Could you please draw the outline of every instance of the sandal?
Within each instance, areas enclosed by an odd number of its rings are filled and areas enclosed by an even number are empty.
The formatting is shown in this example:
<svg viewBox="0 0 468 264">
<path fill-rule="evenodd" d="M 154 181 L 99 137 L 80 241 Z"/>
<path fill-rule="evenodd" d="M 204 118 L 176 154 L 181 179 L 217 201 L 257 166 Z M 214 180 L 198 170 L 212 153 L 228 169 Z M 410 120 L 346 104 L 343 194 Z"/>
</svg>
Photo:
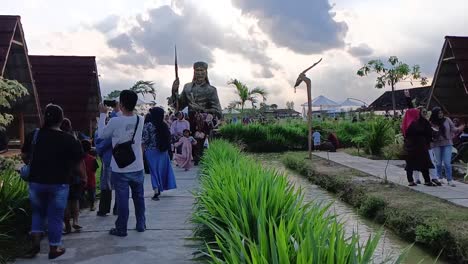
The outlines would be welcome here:
<svg viewBox="0 0 468 264">
<path fill-rule="evenodd" d="M 40 251 L 40 246 L 34 246 L 23 255 L 22 258 L 30 259 L 35 258 Z"/>
<path fill-rule="evenodd" d="M 110 235 L 121 237 L 126 237 L 127 235 L 127 233 L 125 232 L 120 231 L 115 228 L 112 228 L 109 232 Z"/>
<path fill-rule="evenodd" d="M 51 259 L 55 259 L 60 256 L 64 254 L 66 251 L 66 249 L 61 247 L 55 247 L 55 250 L 53 251 L 51 250 L 48 255 L 48 258 Z M 53 248 L 52 246 L 51 249 Z"/>
<path fill-rule="evenodd" d="M 442 183 L 440 182 L 436 179 L 432 179 L 432 182 L 438 186 L 442 186 Z"/>
</svg>

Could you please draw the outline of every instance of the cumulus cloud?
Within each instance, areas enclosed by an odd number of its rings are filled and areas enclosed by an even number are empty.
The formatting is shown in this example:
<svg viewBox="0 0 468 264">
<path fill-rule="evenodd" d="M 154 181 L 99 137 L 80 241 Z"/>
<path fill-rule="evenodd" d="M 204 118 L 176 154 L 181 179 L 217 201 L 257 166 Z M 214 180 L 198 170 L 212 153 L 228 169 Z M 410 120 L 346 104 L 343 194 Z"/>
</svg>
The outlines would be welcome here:
<svg viewBox="0 0 468 264">
<path fill-rule="evenodd" d="M 332 7 L 327 0 L 299 0 L 295 1 L 267 0 L 232 0 L 233 4 L 242 10 L 243 13 L 251 15 L 257 18 L 260 28 L 269 35 L 274 42 L 280 46 L 287 47 L 299 53 L 306 54 L 318 53 L 329 49 L 344 47 L 344 38 L 348 29 L 347 24 L 343 22 L 338 22 L 333 19 L 335 15 L 332 11 Z"/>
<path fill-rule="evenodd" d="M 137 16 L 135 25 L 128 31 L 113 37 L 109 37 L 108 45 L 122 52 L 114 62 L 144 67 L 152 65 L 147 61 L 153 61 L 159 65 L 172 65 L 174 61 L 174 45 L 177 45 L 179 62 L 182 67 L 190 67 L 193 62 L 201 60 L 210 63 L 216 62 L 212 51 L 219 49 L 241 55 L 247 60 L 264 68 L 260 73 L 262 78 L 268 78 L 272 77 L 271 71 L 277 67 L 265 53 L 268 43 L 264 41 L 257 41 L 252 38 L 241 37 L 233 31 L 220 26 L 213 19 L 190 2 L 181 1 L 176 4 L 179 8 L 183 5 L 181 13 L 176 13 L 174 9 L 167 5 L 149 10 L 146 14 Z M 108 29 L 107 25 L 115 20 L 109 18 L 100 23 L 101 28 Z M 136 59 L 146 56 L 153 58 L 153 60 L 146 59 L 142 60 Z"/>
<path fill-rule="evenodd" d="M 119 16 L 115 15 L 111 15 L 109 16 L 95 24 L 94 27 L 95 28 L 99 31 L 103 33 L 105 33 L 109 32 L 113 30 L 117 27 L 118 24 L 120 19 Z"/>
<path fill-rule="evenodd" d="M 348 48 L 348 52 L 353 56 L 358 58 L 371 56 L 373 52 L 373 49 L 368 45 L 364 43 L 362 43 L 356 46 L 351 46 Z"/>
</svg>

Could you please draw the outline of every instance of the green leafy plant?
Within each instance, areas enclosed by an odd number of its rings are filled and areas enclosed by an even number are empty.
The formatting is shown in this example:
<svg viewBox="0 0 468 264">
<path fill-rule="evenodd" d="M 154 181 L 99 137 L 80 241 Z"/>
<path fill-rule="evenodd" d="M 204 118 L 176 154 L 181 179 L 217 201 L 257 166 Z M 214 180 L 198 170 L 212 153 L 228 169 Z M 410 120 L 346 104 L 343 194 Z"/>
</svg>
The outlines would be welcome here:
<svg viewBox="0 0 468 264">
<path fill-rule="evenodd" d="M 10 109 L 15 101 L 24 96 L 28 95 L 28 91 L 22 84 L 15 80 L 10 80 L 0 77 L 0 108 L 6 109 Z M 0 129 L 3 130 L 14 120 L 13 115 L 6 113 L 0 112 Z"/>
<path fill-rule="evenodd" d="M 366 150 L 368 153 L 379 157 L 382 153 L 382 149 L 393 141 L 394 136 L 392 128 L 392 123 L 387 120 L 383 118 L 377 118 L 370 122 L 368 130 L 365 134 Z"/>
<path fill-rule="evenodd" d="M 361 244 L 357 234 L 346 235 L 342 224 L 333 216 L 327 213 L 328 207 L 313 203 L 305 203 L 301 191 L 297 191 L 282 174 L 265 168 L 239 151 L 236 147 L 224 141 L 214 141 L 204 156 L 199 190 L 196 194 L 196 204 L 192 219 L 196 227 L 194 235 L 204 241 L 201 251 L 210 263 L 371 263 L 381 234 L 369 238 L 365 244 Z"/>
<path fill-rule="evenodd" d="M 389 65 L 385 65 L 381 60 L 372 60 L 358 70 L 357 75 L 361 76 L 367 76 L 369 73 L 374 72 L 378 75 L 375 87 L 379 89 L 383 88 L 387 85 L 391 86 L 392 92 L 392 103 L 394 115 L 396 118 L 396 104 L 394 91 L 397 83 L 407 80 L 411 82 L 419 80 L 422 86 L 427 84 L 427 78 L 421 76 L 420 65 L 415 65 L 411 67 L 407 64 L 399 61 L 398 57 L 394 56 L 390 56 L 388 60 Z"/>
<path fill-rule="evenodd" d="M 28 186 L 13 169 L 8 168 L 0 170 L 0 256 L 8 260 L 16 253 L 16 249 L 20 247 L 30 225 L 30 214 L 28 194 Z"/>
</svg>

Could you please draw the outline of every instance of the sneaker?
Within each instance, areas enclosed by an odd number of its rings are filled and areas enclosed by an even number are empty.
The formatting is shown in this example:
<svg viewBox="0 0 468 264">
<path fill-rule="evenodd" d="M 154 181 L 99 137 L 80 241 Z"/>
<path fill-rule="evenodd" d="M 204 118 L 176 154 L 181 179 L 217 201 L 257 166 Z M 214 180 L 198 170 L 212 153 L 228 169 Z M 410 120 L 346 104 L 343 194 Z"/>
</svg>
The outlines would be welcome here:
<svg viewBox="0 0 468 264">
<path fill-rule="evenodd" d="M 449 181 L 448 184 L 448 185 L 452 187 L 456 187 L 456 185 L 453 181 Z"/>
<path fill-rule="evenodd" d="M 440 178 L 439 181 L 441 184 L 446 184 L 444 179 L 442 178 Z"/>
<path fill-rule="evenodd" d="M 115 228 L 112 228 L 109 232 L 110 235 L 121 237 L 125 237 L 127 236 L 127 232 L 123 231 L 120 231 Z"/>
<path fill-rule="evenodd" d="M 414 182 L 411 182 L 407 185 L 410 186 L 416 186 L 418 185 Z"/>
<path fill-rule="evenodd" d="M 442 183 L 440 181 L 436 179 L 432 179 L 432 182 L 438 186 L 442 186 Z"/>
<path fill-rule="evenodd" d="M 138 227 L 138 224 L 136 228 L 137 232 L 145 232 L 146 230 L 146 225 Z"/>
<path fill-rule="evenodd" d="M 104 217 L 108 215 L 105 213 L 99 212 L 98 210 L 97 215 L 97 216 L 102 217 Z"/>
<path fill-rule="evenodd" d="M 426 186 L 430 186 L 431 187 L 436 186 L 436 184 L 430 181 L 429 182 L 425 182 L 424 185 Z"/>
<path fill-rule="evenodd" d="M 159 201 L 160 199 L 159 198 L 159 194 L 154 194 L 154 196 L 152 198 L 153 201 Z"/>
<path fill-rule="evenodd" d="M 418 180 L 417 179 L 416 184 L 421 184 L 421 182 L 422 181 Z"/>
</svg>

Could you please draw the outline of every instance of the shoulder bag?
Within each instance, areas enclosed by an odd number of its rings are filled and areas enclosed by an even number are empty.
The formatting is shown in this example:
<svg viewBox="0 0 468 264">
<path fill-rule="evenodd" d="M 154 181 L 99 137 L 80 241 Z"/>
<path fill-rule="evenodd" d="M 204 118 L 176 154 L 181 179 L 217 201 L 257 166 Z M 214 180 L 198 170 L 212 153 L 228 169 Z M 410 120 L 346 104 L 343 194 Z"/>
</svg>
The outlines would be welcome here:
<svg viewBox="0 0 468 264">
<path fill-rule="evenodd" d="M 31 168 L 32 160 L 33 160 L 34 148 L 37 142 L 38 135 L 39 131 L 39 129 L 36 129 L 33 136 L 33 141 L 32 139 L 31 145 L 30 156 L 28 164 L 23 165 L 20 169 L 20 177 L 25 181 L 29 181 Z"/>
<path fill-rule="evenodd" d="M 139 120 L 140 120 L 139 116 L 137 114 L 137 120 L 133 135 L 131 140 L 118 144 L 113 148 L 112 152 L 116 163 L 119 168 L 124 168 L 128 166 L 133 163 L 136 159 L 135 153 L 134 152 L 132 146 L 134 143 L 134 138 L 139 124 Z"/>
</svg>

